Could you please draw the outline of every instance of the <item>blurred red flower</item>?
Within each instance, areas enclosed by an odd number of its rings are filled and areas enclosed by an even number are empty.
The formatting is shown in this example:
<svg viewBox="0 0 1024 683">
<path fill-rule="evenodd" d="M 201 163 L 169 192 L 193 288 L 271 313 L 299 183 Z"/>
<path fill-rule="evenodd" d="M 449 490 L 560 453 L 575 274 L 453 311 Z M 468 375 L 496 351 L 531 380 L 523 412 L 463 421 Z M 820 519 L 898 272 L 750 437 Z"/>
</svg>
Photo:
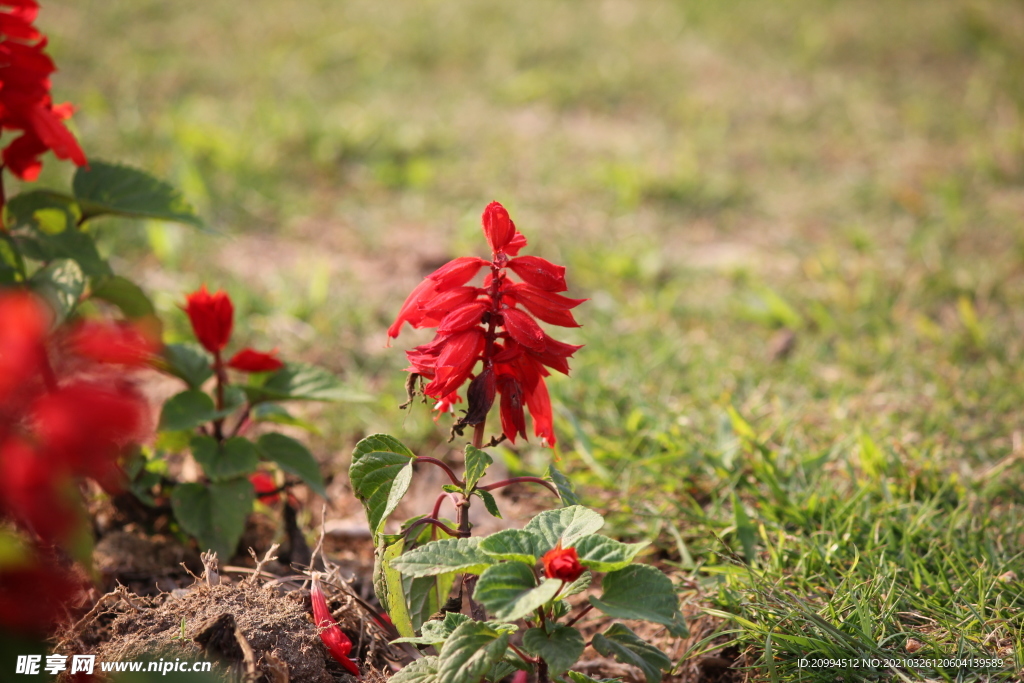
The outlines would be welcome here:
<svg viewBox="0 0 1024 683">
<path fill-rule="evenodd" d="M 278 352 L 275 349 L 267 353 L 256 351 L 250 348 L 245 348 L 234 355 L 228 362 L 228 367 L 245 372 L 264 372 L 275 371 L 285 366 L 276 356 Z"/>
<path fill-rule="evenodd" d="M 189 318 L 196 337 L 205 348 L 212 353 L 219 353 L 227 344 L 231 337 L 233 325 L 233 305 L 227 294 L 221 291 L 211 294 L 204 284 L 199 290 L 187 296 L 185 310 Z"/>
<path fill-rule="evenodd" d="M 54 105 L 51 98 L 49 77 L 56 69 L 52 61 L 45 53 L 47 41 L 32 24 L 36 18 L 38 6 L 35 0 L 4 0 L 0 5 L 0 127 L 5 130 L 17 130 L 23 133 L 7 145 L 2 152 L 3 164 L 22 180 L 32 181 L 38 177 L 42 164 L 39 157 L 49 149 L 59 158 L 69 160 L 79 166 L 87 165 L 86 157 L 72 134 L 63 123 L 74 111 L 70 104 Z"/>
<path fill-rule="evenodd" d="M 551 405 L 544 378 L 549 375 L 549 368 L 568 375 L 568 358 L 581 347 L 556 341 L 546 334 L 536 320 L 564 327 L 579 327 L 570 310 L 586 300 L 574 299 L 555 293 L 566 291 L 565 268 L 535 256 L 517 256 L 527 243 L 501 204 L 492 201 L 482 215 L 483 232 L 492 250 L 491 262 L 477 257 L 457 258 L 427 276 L 408 297 L 388 331 L 389 338 L 396 338 L 405 322 L 416 328 L 438 328 L 434 340 L 406 352 L 412 366 L 408 370 L 431 381 L 422 391 L 438 400 L 437 409 L 446 410 L 460 399 L 458 391 L 470 379 L 467 414 L 456 424 L 456 428 L 483 423 L 498 395 L 503 434 L 513 443 L 518 435 L 526 436 L 524 408 L 528 409 L 533 420 L 534 432 L 547 445 L 555 445 Z M 490 272 L 485 276 L 482 288 L 467 285 L 481 270 L 490 267 Z M 515 282 L 509 276 L 509 269 L 523 281 Z"/>
</svg>

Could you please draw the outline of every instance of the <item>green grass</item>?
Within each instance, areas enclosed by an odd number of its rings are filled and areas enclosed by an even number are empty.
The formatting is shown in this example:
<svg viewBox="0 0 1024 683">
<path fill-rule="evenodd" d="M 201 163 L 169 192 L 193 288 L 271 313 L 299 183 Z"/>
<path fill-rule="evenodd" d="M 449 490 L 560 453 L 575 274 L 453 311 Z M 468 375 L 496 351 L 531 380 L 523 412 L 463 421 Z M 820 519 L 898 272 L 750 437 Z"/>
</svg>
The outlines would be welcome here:
<svg viewBox="0 0 1024 683">
<path fill-rule="evenodd" d="M 537 253 L 568 265 L 571 294 L 592 299 L 578 310 L 584 327 L 557 336 L 586 345 L 575 360 L 573 377 L 553 379 L 561 464 L 625 535 L 657 537 L 664 556 L 698 584 L 687 600 L 729 618 L 713 648 L 732 638 L 758 681 L 835 680 L 836 671 L 799 669 L 799 657 L 903 656 L 910 635 L 925 644 L 918 657 L 1003 655 L 1006 679 L 1024 668 L 1021 422 L 1024 375 L 1024 5 L 993 0 L 732 2 L 395 2 L 81 0 L 46 3 L 40 19 L 59 65 L 54 96 L 78 104 L 75 122 L 87 153 L 140 165 L 179 184 L 221 235 L 208 237 L 174 226 L 109 224 L 104 247 L 152 291 L 173 335 L 187 330 L 176 302 L 202 281 L 231 290 L 250 341 L 329 366 L 373 401 L 326 408 L 315 416 L 325 435 L 316 445 L 331 471 L 343 472 L 348 448 L 364 433 L 390 431 L 422 452 L 445 452 L 444 433 L 422 410 L 401 414 L 403 349 L 423 334 L 384 349 L 384 329 L 415 282 L 445 258 L 483 250 L 476 217 L 492 198 L 505 202 Z M 551 455 L 530 445 L 515 452 L 523 468 L 537 471 Z M 921 671 L 898 676 L 965 681 L 987 672 Z M 780 329 L 796 335 L 791 354 L 771 356 Z M 60 183 L 63 171 L 50 163 L 44 182 Z"/>
</svg>

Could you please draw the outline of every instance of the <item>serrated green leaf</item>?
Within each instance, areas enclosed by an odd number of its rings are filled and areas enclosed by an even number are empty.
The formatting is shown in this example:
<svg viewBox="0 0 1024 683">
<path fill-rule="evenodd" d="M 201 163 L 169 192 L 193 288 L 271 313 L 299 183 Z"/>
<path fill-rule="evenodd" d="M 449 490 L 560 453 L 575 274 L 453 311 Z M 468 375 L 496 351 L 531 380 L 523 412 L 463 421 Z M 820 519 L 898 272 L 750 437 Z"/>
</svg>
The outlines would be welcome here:
<svg viewBox="0 0 1024 683">
<path fill-rule="evenodd" d="M 169 184 L 157 179 L 141 170 L 91 159 L 89 165 L 78 169 L 73 180 L 73 192 L 81 208 L 83 217 L 87 219 L 104 214 L 159 219 L 189 224 L 199 228 L 205 228 L 204 224 L 181 194 Z"/>
<path fill-rule="evenodd" d="M 580 593 L 590 587 L 594 576 L 589 571 L 585 571 L 580 577 L 566 586 L 560 594 L 560 598 L 567 598 Z"/>
<path fill-rule="evenodd" d="M 251 415 L 252 420 L 258 422 L 268 422 L 276 424 L 298 427 L 306 431 L 316 435 L 322 435 L 321 430 L 314 424 L 308 421 L 294 416 L 285 408 L 277 403 L 266 402 L 258 404 L 252 408 Z"/>
<path fill-rule="evenodd" d="M 509 634 L 499 631 L 486 623 L 470 621 L 459 625 L 447 639 L 439 654 L 437 675 L 439 680 L 445 683 L 479 683 L 493 665 L 502 659 L 508 646 Z"/>
<path fill-rule="evenodd" d="M 519 561 L 533 566 L 543 553 L 539 550 L 544 546 L 544 538 L 539 534 L 530 530 L 507 529 L 495 533 L 483 539 L 480 544 L 480 549 L 498 559 Z"/>
<path fill-rule="evenodd" d="M 592 645 L 601 655 L 614 658 L 623 663 L 638 667 L 643 671 L 648 683 L 659 683 L 662 679 L 662 672 L 671 666 L 671 660 L 657 648 L 638 637 L 635 633 L 623 624 L 615 623 L 603 633 L 595 635 L 592 640 Z"/>
<path fill-rule="evenodd" d="M 86 280 L 81 267 L 75 261 L 68 259 L 60 259 L 54 261 L 34 274 L 30 280 L 30 287 L 45 299 L 55 313 L 54 325 L 60 325 L 76 307 L 85 287 Z"/>
<path fill-rule="evenodd" d="M 5 205 L 10 230 L 25 227 L 32 228 L 46 234 L 56 234 L 69 229 L 74 230 L 80 215 L 80 210 L 72 197 L 47 190 L 34 190 L 27 192 L 23 192 L 12 198 Z"/>
<path fill-rule="evenodd" d="M 478 574 L 497 561 L 479 549 L 480 538 L 471 537 L 443 539 L 429 543 L 406 553 L 392 563 L 402 574 L 415 577 L 430 576 L 451 572 Z"/>
<path fill-rule="evenodd" d="M 467 493 L 473 489 L 478 481 L 484 476 L 488 468 L 493 462 L 492 458 L 485 452 L 471 445 L 467 445 L 465 449 L 465 490 Z"/>
<path fill-rule="evenodd" d="M 287 363 L 284 367 L 261 379 L 254 376 L 253 383 L 246 386 L 245 390 L 253 402 L 272 400 L 348 401 L 355 402 L 365 401 L 367 397 L 348 390 L 334 374 L 323 368 L 303 363 Z"/>
<path fill-rule="evenodd" d="M 203 435 L 192 436 L 190 443 L 192 455 L 202 467 L 205 474 L 213 481 L 223 481 L 246 475 L 256 470 L 259 460 L 258 452 L 252 442 L 242 437 L 233 437 L 220 444 L 211 437 Z"/>
<path fill-rule="evenodd" d="M 505 656 L 503 659 L 494 664 L 484 676 L 484 680 L 496 683 L 505 679 L 513 674 L 518 670 L 523 670 L 516 663 L 518 658 Z"/>
<path fill-rule="evenodd" d="M 554 598 L 563 583 L 557 579 L 546 579 L 538 585 L 536 577 L 531 566 L 521 562 L 511 561 L 501 563 L 487 568 L 481 575 L 476 584 L 473 597 L 498 619 L 509 620 L 524 618 L 538 608 Z"/>
<path fill-rule="evenodd" d="M 244 530 L 246 517 L 252 509 L 254 498 L 254 491 L 250 482 L 244 478 L 207 484 L 189 483 L 177 485 L 171 496 L 171 503 L 176 518 L 184 530 L 197 539 L 201 548 L 214 550 L 225 564 L 232 555 Z"/>
<path fill-rule="evenodd" d="M 648 546 L 648 542 L 626 544 L 597 534 L 581 538 L 577 541 L 575 546 L 580 563 L 591 570 L 599 572 L 613 572 L 628 566 L 642 549 Z"/>
<path fill-rule="evenodd" d="M 196 344 L 188 343 L 184 344 L 166 344 L 163 353 L 164 358 L 167 363 L 167 370 L 187 383 L 191 389 L 199 389 L 203 383 L 213 375 L 210 355 L 202 347 Z"/>
<path fill-rule="evenodd" d="M 403 455 L 409 458 L 414 458 L 415 454 L 399 441 L 395 438 L 386 434 L 374 434 L 364 438 L 358 442 L 353 451 L 352 458 L 353 463 L 359 460 L 362 456 L 372 452 L 389 452 Z"/>
<path fill-rule="evenodd" d="M 111 275 L 112 271 L 107 263 L 99 254 L 93 236 L 73 228 L 52 234 L 32 229 L 26 233 L 15 236 L 15 240 L 24 255 L 28 258 L 43 262 L 50 262 L 60 259 L 69 259 L 75 261 L 89 278 L 99 278 Z"/>
<path fill-rule="evenodd" d="M 530 628 L 523 635 L 523 646 L 526 651 L 542 658 L 547 662 L 550 675 L 557 676 L 566 671 L 582 656 L 586 644 L 580 632 L 574 628 L 562 625 L 556 625 L 550 633 L 541 628 Z"/>
<path fill-rule="evenodd" d="M 299 477 L 311 488 L 319 494 L 326 497 L 326 492 L 323 478 L 319 466 L 311 452 L 300 442 L 283 434 L 269 433 L 261 436 L 258 441 L 259 452 L 264 457 L 274 462 L 284 471 Z"/>
<path fill-rule="evenodd" d="M 386 521 L 408 489 L 413 473 L 413 458 L 393 452 L 370 452 L 353 461 L 350 467 L 350 480 L 355 494 L 364 504 L 374 537 L 381 532 Z"/>
<path fill-rule="evenodd" d="M 489 514 L 498 519 L 502 519 L 502 516 L 493 495 L 488 491 L 480 489 L 473 490 L 473 495 L 477 495 L 483 500 L 485 507 Z"/>
<path fill-rule="evenodd" d="M 558 491 L 563 506 L 572 506 L 579 505 L 580 501 L 573 488 L 572 484 L 568 478 L 556 468 L 553 464 L 549 464 L 544 474 L 543 478 L 552 482 Z"/>
<path fill-rule="evenodd" d="M 526 525 L 525 529 L 539 533 L 544 538 L 544 544 L 540 550 L 544 553 L 553 548 L 560 542 L 563 548 L 572 547 L 577 540 L 583 537 L 597 532 L 605 524 L 602 516 L 582 506 L 576 505 L 555 510 L 545 511 L 537 515 Z"/>
<path fill-rule="evenodd" d="M 124 277 L 113 275 L 94 282 L 91 288 L 91 297 L 106 301 L 119 308 L 128 319 L 135 319 L 153 316 L 157 313 L 152 303 L 139 286 Z"/>
<path fill-rule="evenodd" d="M 442 683 L 443 679 L 438 676 L 439 657 L 435 656 L 427 656 L 412 662 L 404 667 L 399 671 L 388 679 L 390 683 Z"/>
<path fill-rule="evenodd" d="M 602 594 L 600 599 L 592 596 L 588 599 L 592 604 L 607 615 L 615 618 L 645 620 L 665 625 L 674 636 L 682 637 L 686 635 L 686 628 L 679 609 L 679 600 L 671 580 L 661 571 L 646 565 L 631 565 L 623 569 L 607 574 L 602 581 Z"/>
<path fill-rule="evenodd" d="M 447 600 L 455 581 L 455 573 L 448 573 L 429 577 L 404 577 L 409 610 L 414 629 L 418 629 L 435 613 L 442 607 Z"/>
<path fill-rule="evenodd" d="M 621 679 L 595 679 L 583 673 L 574 671 L 570 671 L 566 673 L 572 682 L 573 683 L 622 683 Z"/>
<path fill-rule="evenodd" d="M 160 431 L 169 431 L 190 430 L 214 419 L 216 415 L 213 399 L 202 391 L 190 389 L 176 395 L 167 400 L 162 409 L 159 427 Z"/>
</svg>

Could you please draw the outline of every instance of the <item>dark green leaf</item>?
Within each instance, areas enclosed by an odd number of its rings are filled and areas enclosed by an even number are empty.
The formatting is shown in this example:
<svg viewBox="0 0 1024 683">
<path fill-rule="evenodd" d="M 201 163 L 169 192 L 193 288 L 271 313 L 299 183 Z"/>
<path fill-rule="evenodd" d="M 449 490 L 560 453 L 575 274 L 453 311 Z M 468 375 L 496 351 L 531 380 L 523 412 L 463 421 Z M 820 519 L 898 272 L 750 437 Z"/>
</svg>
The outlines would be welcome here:
<svg viewBox="0 0 1024 683">
<path fill-rule="evenodd" d="M 50 262 L 60 259 L 70 259 L 78 263 L 85 275 L 91 278 L 98 278 L 111 275 L 110 267 L 98 252 L 93 236 L 73 228 L 54 234 L 50 234 L 35 230 L 16 236 L 15 240 L 26 257 L 40 262 Z"/>
<path fill-rule="evenodd" d="M 509 633 L 501 632 L 486 623 L 470 621 L 458 626 L 447 639 L 439 654 L 437 678 L 445 683 L 479 683 L 494 664 L 501 660 L 508 646 Z"/>
<path fill-rule="evenodd" d="M 583 537 L 597 532 L 604 524 L 603 518 L 595 512 L 584 507 L 576 505 L 559 509 L 542 512 L 535 517 L 526 525 L 525 529 L 539 533 L 543 538 L 545 542 L 541 549 L 542 553 L 552 549 L 560 542 L 563 548 L 572 547 L 577 540 Z"/>
<path fill-rule="evenodd" d="M 28 227 L 46 234 L 55 234 L 68 230 L 75 230 L 80 215 L 80 211 L 73 198 L 46 190 L 35 190 L 21 193 L 9 200 L 6 205 L 7 215 L 12 229 Z"/>
<path fill-rule="evenodd" d="M 435 656 L 428 656 L 416 660 L 407 665 L 388 679 L 390 683 L 447 683 L 438 677 L 439 658 Z"/>
<path fill-rule="evenodd" d="M 213 481 L 223 481 L 247 475 L 255 470 L 259 461 L 258 451 L 252 442 L 242 437 L 233 437 L 220 444 L 211 437 L 198 434 L 191 439 L 190 446 L 193 456 L 202 467 L 205 474 Z"/>
<path fill-rule="evenodd" d="M 323 496 L 327 495 L 319 466 L 312 454 L 302 443 L 290 437 L 276 433 L 269 433 L 261 436 L 258 441 L 259 449 L 263 456 L 273 461 L 284 471 L 299 477 L 316 492 Z"/>
<path fill-rule="evenodd" d="M 661 571 L 646 565 L 631 565 L 623 569 L 607 574 L 602 581 L 602 598 L 590 597 L 590 603 L 611 617 L 626 619 L 646 620 L 665 625 L 674 636 L 682 637 L 686 635 L 686 628 L 679 609 L 679 600 L 671 580 Z"/>
<path fill-rule="evenodd" d="M 563 506 L 570 506 L 579 505 L 580 501 L 573 488 L 572 484 L 569 479 L 556 468 L 553 464 L 549 464 L 543 478 L 552 482 L 557 488 Z"/>
<path fill-rule="evenodd" d="M 622 683 L 621 679 L 595 679 L 585 674 L 574 671 L 570 671 L 566 673 L 572 682 L 573 683 Z"/>
<path fill-rule="evenodd" d="M 306 431 L 318 435 L 322 434 L 320 430 L 315 424 L 294 416 L 284 407 L 275 403 L 266 402 L 255 405 L 251 412 L 251 416 L 254 421 L 271 423 L 298 427 Z"/>
<path fill-rule="evenodd" d="M 118 307 L 128 319 L 136 319 L 155 315 L 155 309 L 152 303 L 139 286 L 122 276 L 109 276 L 93 283 L 91 290 L 91 296 L 108 302 Z"/>
<path fill-rule="evenodd" d="M 580 632 L 573 628 L 557 624 L 549 634 L 543 628 L 532 628 L 523 633 L 523 646 L 526 651 L 542 658 L 547 662 L 551 676 L 557 676 L 566 671 L 579 659 L 585 648 L 585 642 Z"/>
<path fill-rule="evenodd" d="M 203 383 L 213 375 L 210 356 L 202 347 L 196 344 L 166 344 L 163 354 L 167 364 L 169 372 L 183 380 L 193 389 L 199 389 Z"/>
<path fill-rule="evenodd" d="M 216 414 L 213 399 L 202 391 L 190 389 L 180 393 L 167 400 L 162 409 L 159 427 L 160 431 L 169 431 L 190 430 L 214 419 Z"/>
<path fill-rule="evenodd" d="M 531 565 L 515 561 L 509 561 L 488 567 L 481 575 L 476 584 L 473 597 L 498 619 L 509 620 L 524 618 L 538 608 L 554 598 L 562 584 L 559 579 L 547 579 L 538 585 Z"/>
<path fill-rule="evenodd" d="M 461 538 L 443 539 L 429 543 L 406 553 L 392 563 L 395 568 L 403 574 L 414 577 L 431 576 L 452 572 L 460 572 L 478 574 L 497 561 L 479 549 L 480 538 L 470 538 Z"/>
<path fill-rule="evenodd" d="M 387 597 L 386 605 L 393 624 L 400 635 L 408 637 L 414 636 L 415 630 L 408 608 L 408 603 L 403 578 L 393 566 L 393 561 L 402 554 L 405 545 L 404 538 L 399 538 L 396 542 L 386 547 L 382 553 L 380 567 Z"/>
<path fill-rule="evenodd" d="M 484 475 L 487 469 L 493 462 L 492 458 L 485 452 L 471 445 L 467 445 L 465 449 L 465 491 L 468 493 Z"/>
<path fill-rule="evenodd" d="M 596 534 L 579 539 L 575 545 L 580 563 L 584 566 L 596 572 L 612 572 L 622 569 L 631 563 L 640 550 L 648 546 L 647 542 L 627 544 Z"/>
<path fill-rule="evenodd" d="M 456 573 L 447 573 L 435 576 L 425 577 L 404 577 L 405 591 L 408 602 L 409 613 L 414 629 L 420 628 L 427 619 L 441 609 L 448 597 L 455 580 Z"/>
<path fill-rule="evenodd" d="M 498 559 L 519 561 L 533 566 L 543 553 L 544 539 L 540 534 L 529 530 L 507 529 L 495 533 L 483 539 L 480 544 L 480 549 Z"/>
<path fill-rule="evenodd" d="M 619 661 L 639 668 L 643 671 L 648 683 L 659 683 L 662 679 L 662 672 L 671 666 L 671 660 L 657 648 L 639 638 L 632 630 L 620 623 L 615 623 L 602 634 L 595 635 L 592 640 L 593 647 L 602 655 L 608 657 L 613 657 Z"/>
<path fill-rule="evenodd" d="M 391 452 L 370 452 L 353 461 L 350 467 L 350 480 L 355 494 L 364 504 L 374 537 L 380 533 L 388 516 L 392 513 L 408 489 L 413 473 L 413 459 L 405 455 Z"/>
<path fill-rule="evenodd" d="M 320 367 L 301 363 L 288 363 L 282 368 L 266 377 L 262 384 L 250 384 L 244 388 L 252 401 L 279 400 L 351 401 L 364 401 L 365 397 L 348 391 L 334 374 Z"/>
<path fill-rule="evenodd" d="M 352 456 L 352 461 L 354 462 L 360 459 L 363 455 L 373 452 L 387 452 L 396 453 L 411 458 L 415 457 L 414 453 L 392 436 L 385 434 L 374 434 L 364 438 L 355 446 Z"/>
<path fill-rule="evenodd" d="M 36 272 L 30 280 L 30 286 L 46 300 L 55 313 L 55 324 L 61 324 L 75 308 L 85 288 L 85 277 L 81 268 L 75 261 L 67 259 L 61 259 L 51 262 L 48 266 Z"/>
<path fill-rule="evenodd" d="M 24 261 L 21 254 L 12 237 L 5 230 L 0 230 L 0 284 L 14 284 L 24 281 L 26 274 Z"/>
<path fill-rule="evenodd" d="M 493 495 L 488 491 L 480 489 L 475 489 L 472 494 L 479 496 L 482 499 L 489 514 L 498 519 L 502 519 L 502 516 Z"/>
<path fill-rule="evenodd" d="M 73 191 L 85 219 L 106 214 L 165 220 L 189 224 L 199 228 L 205 227 L 203 222 L 179 192 L 170 185 L 136 169 L 90 159 L 89 165 L 78 169 L 73 180 Z"/>
<path fill-rule="evenodd" d="M 233 480 L 208 484 L 189 483 L 177 485 L 172 494 L 171 501 L 176 518 L 184 530 L 198 540 L 201 548 L 214 550 L 225 564 L 232 555 L 244 530 L 246 517 L 252 508 L 254 497 L 253 487 L 247 479 L 241 478 Z"/>
</svg>

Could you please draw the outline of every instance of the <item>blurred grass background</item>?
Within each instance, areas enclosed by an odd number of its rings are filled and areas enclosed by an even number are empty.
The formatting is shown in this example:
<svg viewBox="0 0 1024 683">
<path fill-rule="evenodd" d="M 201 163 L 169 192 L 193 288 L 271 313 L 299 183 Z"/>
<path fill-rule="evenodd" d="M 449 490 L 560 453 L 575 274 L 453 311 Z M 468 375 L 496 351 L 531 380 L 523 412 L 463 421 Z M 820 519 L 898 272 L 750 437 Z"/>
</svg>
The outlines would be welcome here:
<svg viewBox="0 0 1024 683">
<path fill-rule="evenodd" d="M 54 98 L 79 105 L 74 121 L 87 154 L 140 166 L 177 183 L 219 234 L 205 235 L 179 226 L 110 224 L 103 239 L 120 268 L 141 278 L 176 331 L 186 330 L 176 302 L 201 282 L 230 290 L 251 341 L 334 369 L 373 401 L 323 408 L 321 453 L 338 453 L 332 467 L 341 472 L 350 445 L 364 433 L 388 430 L 422 451 L 443 451 L 446 434 L 422 410 L 401 414 L 404 348 L 430 336 L 404 333 L 395 348 L 384 349 L 384 331 L 410 287 L 445 259 L 485 250 L 477 216 L 492 198 L 504 202 L 536 253 L 569 266 L 570 295 L 591 298 L 578 312 L 583 328 L 555 335 L 586 346 L 573 362 L 573 377 L 549 382 L 557 407 L 560 463 L 613 516 L 622 534 L 661 537 L 665 555 L 698 578 L 700 597 L 743 617 L 739 644 L 764 676 L 804 677 L 784 656 L 825 646 L 778 639 L 765 650 L 767 633 L 808 634 L 823 617 L 845 636 L 824 631 L 820 641 L 852 653 L 902 644 L 901 634 L 916 632 L 938 651 L 1007 652 L 1021 670 L 1022 618 L 1021 549 L 1024 286 L 1024 4 L 1016 0 L 670 2 L 666 0 L 376 1 L 66 0 L 46 3 L 40 18 L 58 65 Z M 531 445 L 517 450 L 527 470 L 541 466 L 550 453 Z M 745 558 L 739 570 L 711 530 Z M 49 163 L 46 181 L 59 184 L 66 170 Z M 937 627 L 898 614 L 925 613 Z M 868 552 L 887 559 L 857 563 Z"/>
</svg>

